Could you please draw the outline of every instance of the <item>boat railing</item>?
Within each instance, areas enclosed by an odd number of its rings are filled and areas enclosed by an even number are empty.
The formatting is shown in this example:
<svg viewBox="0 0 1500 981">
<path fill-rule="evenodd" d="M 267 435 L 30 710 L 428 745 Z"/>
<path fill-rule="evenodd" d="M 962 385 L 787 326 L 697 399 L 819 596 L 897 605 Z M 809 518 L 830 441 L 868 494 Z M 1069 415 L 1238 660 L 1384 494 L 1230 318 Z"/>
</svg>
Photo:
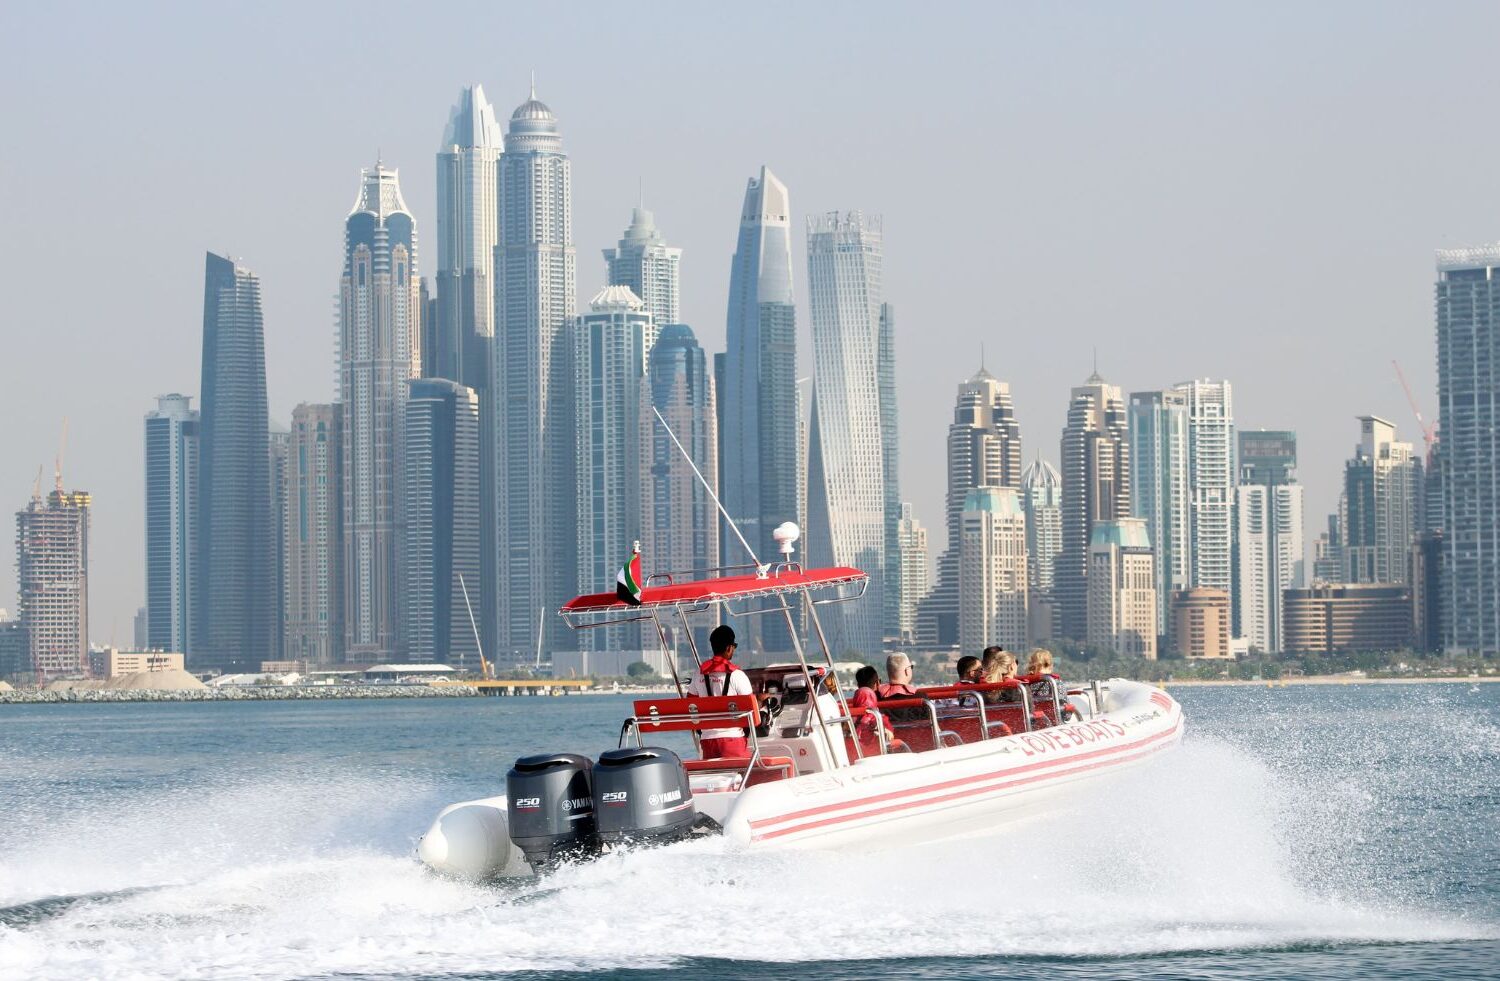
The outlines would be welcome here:
<svg viewBox="0 0 1500 981">
<path fill-rule="evenodd" d="M 752 563 L 740 564 L 654 572 L 648 575 L 644 584 L 646 586 L 676 585 L 678 576 L 690 581 L 733 575 L 755 574 L 759 568 Z"/>
<path fill-rule="evenodd" d="M 940 723 L 937 704 L 932 700 L 918 696 L 882 699 L 878 703 L 877 708 L 889 717 L 892 710 L 918 709 L 925 717 L 926 727 L 930 730 L 933 748 L 939 748 L 949 744 L 947 740 L 952 739 L 955 744 L 962 744 L 962 738 L 958 733 L 943 728 Z M 911 720 L 892 716 L 893 725 L 904 725 Z"/>
<path fill-rule="evenodd" d="M 794 776 L 795 770 L 790 758 L 763 758 L 757 732 L 761 719 L 759 703 L 755 695 L 728 695 L 724 696 L 696 696 L 637 700 L 633 705 L 633 715 L 624 722 L 619 743 L 624 745 L 627 734 L 633 731 L 637 747 L 643 745 L 642 734 L 678 731 L 691 732 L 696 740 L 704 729 L 743 728 L 747 735 L 751 751 L 749 758 L 730 760 L 710 759 L 684 762 L 687 770 L 732 769 L 738 772 L 743 764 L 739 787 L 747 786 L 757 767 L 784 771 L 785 776 Z"/>
<path fill-rule="evenodd" d="M 1025 686 L 1014 680 L 1004 680 L 999 682 L 955 685 L 917 689 L 922 697 L 959 706 L 973 705 L 978 723 L 979 739 L 995 738 L 1031 729 L 1031 708 L 1030 695 Z M 990 716 L 1003 714 L 1006 705 L 1017 712 L 1021 725 L 1019 729 L 1000 719 Z M 1002 693 L 1014 693 L 1014 701 L 1004 701 L 1007 695 Z"/>
</svg>

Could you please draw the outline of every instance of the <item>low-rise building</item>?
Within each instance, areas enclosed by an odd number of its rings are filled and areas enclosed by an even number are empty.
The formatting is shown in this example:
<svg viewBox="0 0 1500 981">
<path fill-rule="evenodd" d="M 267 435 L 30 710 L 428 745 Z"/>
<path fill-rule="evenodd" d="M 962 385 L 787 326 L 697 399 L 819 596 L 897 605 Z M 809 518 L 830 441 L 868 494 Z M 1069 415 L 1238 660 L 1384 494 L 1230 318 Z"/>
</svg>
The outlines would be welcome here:
<svg viewBox="0 0 1500 981">
<path fill-rule="evenodd" d="M 90 674 L 94 679 L 107 680 L 131 674 L 167 671 L 184 670 L 184 653 L 153 651 L 121 651 L 111 647 L 92 649 L 88 654 Z"/>
<path fill-rule="evenodd" d="M 1171 601 L 1174 651 L 1190 659 L 1233 659 L 1230 624 L 1232 612 L 1230 595 L 1223 590 L 1203 587 L 1174 591 Z"/>
<path fill-rule="evenodd" d="M 1393 584 L 1318 583 L 1310 588 L 1286 590 L 1284 596 L 1286 622 L 1285 653 L 1329 653 L 1343 651 L 1376 651 L 1400 649 L 1410 645 L 1412 637 L 1411 593 L 1406 586 Z"/>
</svg>

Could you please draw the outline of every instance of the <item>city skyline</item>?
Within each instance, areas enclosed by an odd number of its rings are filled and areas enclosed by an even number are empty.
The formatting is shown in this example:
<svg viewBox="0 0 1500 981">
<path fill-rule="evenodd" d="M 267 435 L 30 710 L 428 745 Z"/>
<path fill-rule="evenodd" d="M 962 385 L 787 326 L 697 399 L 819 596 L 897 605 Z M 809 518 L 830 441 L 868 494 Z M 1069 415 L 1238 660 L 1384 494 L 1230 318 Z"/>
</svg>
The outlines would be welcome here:
<svg viewBox="0 0 1500 981">
<path fill-rule="evenodd" d="M 580 198 L 577 242 L 581 248 L 601 248 L 618 239 L 620 215 L 637 199 L 641 176 L 645 177 L 645 200 L 685 252 L 684 320 L 697 326 L 706 351 L 722 349 L 718 326 L 724 288 L 722 269 L 729 250 L 721 224 L 709 214 L 728 197 L 732 202 L 736 177 L 764 158 L 784 177 L 805 209 L 794 210 L 793 218 L 855 200 L 883 211 L 895 241 L 906 240 L 901 253 L 888 256 L 890 294 L 901 297 L 906 331 L 898 343 L 903 347 L 899 386 L 903 396 L 902 431 L 909 449 L 903 493 L 929 528 L 937 527 L 942 491 L 930 477 L 941 468 L 930 443 L 931 421 L 946 414 L 944 391 L 967 374 L 959 365 L 920 358 L 922 346 L 913 339 L 937 331 L 947 352 L 978 346 L 973 318 L 957 315 L 962 308 L 979 309 L 985 279 L 976 276 L 960 242 L 935 249 L 949 269 L 941 278 L 917 260 L 917 250 L 930 248 L 938 228 L 957 230 L 951 198 L 924 199 L 922 214 L 896 192 L 898 171 L 879 162 L 870 139 L 853 139 L 845 149 L 835 145 L 878 111 L 909 144 L 921 143 L 928 124 L 904 108 L 917 95 L 855 100 L 846 119 L 819 117 L 828 134 L 795 146 L 794 136 L 807 134 L 794 109 L 789 137 L 777 137 L 763 126 L 749 128 L 755 135 L 728 146 L 679 142 L 673 124 L 651 141 L 683 160 L 673 166 L 666 153 L 653 153 L 643 162 L 616 168 L 601 150 L 620 129 L 612 115 L 624 94 L 641 92 L 633 81 L 618 95 L 591 90 L 569 75 L 577 70 L 545 44 L 521 62 L 504 51 L 460 55 L 441 71 L 424 71 L 411 93 L 379 107 L 360 107 L 349 117 L 311 141 L 297 128 L 307 125 L 294 111 L 288 119 L 289 137 L 314 152 L 291 173 L 301 184 L 291 189 L 276 169 L 266 172 L 256 153 L 241 153 L 245 176 L 236 182 L 239 196 L 209 193 L 221 180 L 233 180 L 234 170 L 215 172 L 212 186 L 195 177 L 183 184 L 183 194 L 204 217 L 190 225 L 201 230 L 176 242 L 158 231 L 156 258 L 160 260 L 162 282 L 181 281 L 167 272 L 197 260 L 204 245 L 231 245 L 266 280 L 268 345 L 268 382 L 272 390 L 272 419 L 285 422 L 298 401 L 327 401 L 329 336 L 327 305 L 330 246 L 335 240 L 326 221 L 329 200 L 343 200 L 349 171 L 383 145 L 387 158 L 406 167 L 407 177 L 423 175 L 408 192 L 418 221 L 434 222 L 433 189 L 423 171 L 440 133 L 444 109 L 453 104 L 453 93 L 472 79 L 482 79 L 501 105 L 513 104 L 524 91 L 525 67 L 536 62 L 554 104 L 565 107 L 575 156 L 590 159 L 589 205 Z M 1422 201 L 1422 228 L 1414 228 L 1409 212 L 1395 225 L 1380 208 L 1379 234 L 1365 252 L 1345 252 L 1359 235 L 1370 237 L 1371 223 L 1329 221 L 1320 227 L 1328 234 L 1325 241 L 1316 234 L 1285 238 L 1285 257 L 1264 254 L 1266 224 L 1232 225 L 1236 242 L 1226 235 L 1215 242 L 1229 253 L 1215 260 L 1244 267 L 1248 255 L 1257 271 L 1255 293 L 1244 311 L 1230 311 L 1215 331 L 1226 336 L 1255 322 L 1274 339 L 1278 336 L 1295 338 L 1289 353 L 1295 375 L 1287 386 L 1272 383 L 1287 366 L 1278 363 L 1275 376 L 1254 351 L 1275 348 L 1263 332 L 1205 350 L 1197 337 L 1185 336 L 1175 350 L 1163 350 L 1157 341 L 1182 320 L 1167 307 L 1150 255 L 1141 253 L 1121 265 L 1146 274 L 1145 283 L 1134 291 L 1114 291 L 1111 331 L 1127 330 L 1116 344 L 1089 320 L 1077 301 L 1065 299 L 1044 318 L 1028 316 L 1042 297 L 1052 296 L 1043 267 L 1060 259 L 1059 248 L 1068 245 L 1066 234 L 1040 234 L 1022 204 L 1007 199 L 1006 208 L 1022 210 L 1009 216 L 1001 242 L 1003 289 L 988 333 L 991 352 L 1004 351 L 994 370 L 1013 384 L 1017 415 L 1044 448 L 1059 428 L 1054 379 L 1058 373 L 1071 380 L 1086 373 L 1087 348 L 1098 342 L 1102 372 L 1129 390 L 1144 389 L 1194 375 L 1231 376 L 1239 389 L 1237 414 L 1240 425 L 1293 428 L 1302 436 L 1302 477 L 1307 489 L 1307 512 L 1311 517 L 1331 510 L 1340 476 L 1335 462 L 1347 454 L 1349 420 L 1364 413 L 1393 418 L 1403 431 L 1414 433 L 1400 392 L 1387 366 L 1392 355 L 1402 362 L 1429 417 L 1436 415 L 1431 353 L 1430 250 L 1446 244 L 1482 243 L 1496 238 L 1490 217 L 1457 211 L 1458 198 L 1438 189 L 1434 199 Z M 179 354 L 152 346 L 148 364 L 129 349 L 141 347 L 142 338 L 160 339 L 163 348 L 196 346 L 182 339 L 182 308 L 193 306 L 173 289 L 157 289 L 146 328 L 131 304 L 117 314 L 111 327 L 129 347 L 123 350 L 113 338 L 99 337 L 87 360 L 108 361 L 112 369 L 140 373 L 141 383 L 137 397 L 122 402 L 118 383 L 99 386 L 78 406 L 66 406 L 58 394 L 27 400 L 37 413 L 72 417 L 74 471 L 96 492 L 96 548 L 96 637 L 129 636 L 129 618 L 144 596 L 138 551 L 143 532 L 140 481 L 131 469 L 140 456 L 134 429 L 149 399 L 160 392 L 181 391 L 192 395 L 192 371 L 173 365 Z M 1367 352 L 1350 351 L 1346 334 L 1341 343 L 1300 336 L 1321 314 L 1317 306 L 1293 312 L 1283 298 L 1290 294 L 1306 296 L 1307 275 L 1299 275 L 1294 265 L 1311 274 L 1335 260 L 1356 263 L 1379 278 L 1406 284 L 1399 292 L 1386 288 L 1383 301 L 1339 314 L 1374 336 L 1388 336 L 1399 326 L 1407 336 Z M 969 147 L 968 126 L 950 130 L 953 114 L 971 112 L 982 103 L 983 88 L 959 72 L 933 75 L 928 87 L 945 101 L 943 130 Z M 158 150 L 131 149 L 129 171 L 149 188 L 168 175 L 181 176 Z M 1165 223 L 1178 231 L 1207 233 L 1207 226 L 1184 225 L 1173 204 L 1180 199 L 1163 185 L 1148 184 L 1140 195 L 1154 206 L 1163 205 Z M 51 459 L 55 423 L 19 440 L 16 454 L 26 461 Z M 184 203 L 171 194 L 148 192 L 142 196 L 163 212 L 162 229 L 180 227 Z M 3 476 L 13 501 L 25 498 L 31 467 L 19 466 Z M 1125 212 L 1108 212 L 1101 224 L 1086 226 L 1103 235 L 1101 249 L 1107 251 Z M 296 243 L 285 255 L 273 248 L 257 210 L 277 216 L 276 238 Z M 1113 179 L 1101 172 L 1085 180 L 1085 199 L 1109 193 Z M 1348 371 L 1326 374 L 1319 363 L 1336 350 L 1351 360 Z M 738 91 L 728 102 L 757 120 L 764 118 L 750 95 Z M 1332 15 L 1319 14 L 1303 26 L 1310 38 L 1331 31 Z M 778 91 L 806 83 L 805 67 L 769 82 Z M 258 109 L 239 122 L 252 135 L 271 132 Z M 1362 33 L 1394 29 L 1389 11 L 1358 27 Z M 29 277 L 30 260 L 19 252 L 22 261 L 10 267 L 36 281 L 47 295 L 45 274 Z M 830 166 L 854 184 L 849 190 L 832 193 Z M 1288 55 L 1293 65 L 1309 65 L 1308 50 L 1294 43 Z M 1131 73 L 1124 89 L 1135 92 L 1152 86 L 1151 80 Z M 1415 90 L 1441 83 L 1403 74 L 1402 82 Z M 925 279 L 946 284 L 951 299 L 918 285 Z M 1232 108 L 1238 120 L 1249 114 L 1263 121 L 1241 98 Z M 1232 78 L 1253 74 L 1245 63 L 1232 56 Z M 1053 151 L 1029 153 L 1037 159 L 1020 167 L 1045 166 Z M 69 221 L 76 204 L 63 200 L 57 218 Z M 20 153 L 6 155 L 23 174 L 30 166 Z M 88 332 L 90 318 L 69 312 L 68 319 Z M 1285 307 L 1290 315 L 1285 326 L 1266 314 Z M 787 57 L 798 58 L 809 52 L 806 45 L 795 41 Z M 22 397 L 37 393 L 20 377 L 14 389 Z M 226 146 L 242 147 L 244 137 L 231 133 L 223 136 Z M 1176 102 L 1177 111 L 1192 117 L 1198 107 Z M 705 176 L 679 179 L 688 165 Z M 22 113 L 17 135 L 25 131 L 31 108 Z M 14 594 L 9 569 L 0 588 Z M 114 428 L 110 415 L 121 416 L 128 429 Z M 997 82 L 1014 86 L 1018 77 L 1012 72 Z M 1040 339 L 1027 336 L 1033 324 L 1043 328 Z M 1064 233 L 1079 216 L 1072 216 L 1057 227 Z M 1249 352 L 1243 369 L 1229 362 Z M 1280 105 L 1281 93 L 1270 92 L 1265 100 Z M 132 213 L 135 204 L 125 201 L 121 219 Z M 1434 139 L 1448 139 L 1434 129 L 1421 128 Z M 50 248 L 44 235 L 37 246 L 40 255 Z M 935 532 L 934 553 L 942 546 L 942 531 Z M 819 153 L 830 157 L 828 164 L 813 164 Z M 1153 328 L 1147 321 L 1159 315 L 1164 325 Z M 709 117 L 687 112 L 697 125 Z M 290 210 L 269 204 L 282 197 Z M 1247 193 L 1252 201 L 1260 188 L 1252 185 Z M 90 36 L 83 37 L 82 50 L 89 51 Z M 809 14 L 813 28 L 824 19 Z M 26 70 L 25 60 L 7 70 Z M 395 141 L 386 136 L 391 127 L 398 131 Z M 1463 176 L 1443 175 L 1461 185 Z M 93 192 L 81 190 L 79 204 Z M 1201 16 L 1187 18 L 1201 28 Z M 215 146 L 197 151 L 212 156 Z M 1335 98 L 1323 84 L 1325 98 Z M 1105 59 L 1118 69 L 1120 60 Z M 875 91 L 886 93 L 883 80 Z M 721 103 L 726 92 L 716 87 Z"/>
</svg>

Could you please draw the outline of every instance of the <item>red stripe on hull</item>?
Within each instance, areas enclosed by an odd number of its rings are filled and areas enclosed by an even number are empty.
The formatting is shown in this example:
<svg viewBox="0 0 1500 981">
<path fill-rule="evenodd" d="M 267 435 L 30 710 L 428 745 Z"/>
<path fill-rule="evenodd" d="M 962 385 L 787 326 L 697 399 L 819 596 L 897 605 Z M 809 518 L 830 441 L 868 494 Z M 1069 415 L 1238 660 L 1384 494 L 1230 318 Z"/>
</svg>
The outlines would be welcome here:
<svg viewBox="0 0 1500 981">
<path fill-rule="evenodd" d="M 978 775 L 819 807 L 749 822 L 752 832 L 751 840 L 767 840 L 831 825 L 880 815 L 931 804 L 937 804 L 1105 767 L 1154 752 L 1163 747 L 1152 745 L 1177 734 L 1181 727 L 1180 717 L 1171 729 L 1139 740 L 1070 757 L 1040 762 L 1005 771 Z M 933 797 L 901 801 L 884 807 L 835 816 L 765 832 L 757 829 L 833 811 L 864 807 L 872 804 L 977 783 L 987 784 Z M 1116 757 L 1078 766 L 1073 764 L 1105 756 Z M 1055 773 L 1036 773 L 1030 776 L 1019 776 L 1037 770 L 1060 770 Z"/>
</svg>

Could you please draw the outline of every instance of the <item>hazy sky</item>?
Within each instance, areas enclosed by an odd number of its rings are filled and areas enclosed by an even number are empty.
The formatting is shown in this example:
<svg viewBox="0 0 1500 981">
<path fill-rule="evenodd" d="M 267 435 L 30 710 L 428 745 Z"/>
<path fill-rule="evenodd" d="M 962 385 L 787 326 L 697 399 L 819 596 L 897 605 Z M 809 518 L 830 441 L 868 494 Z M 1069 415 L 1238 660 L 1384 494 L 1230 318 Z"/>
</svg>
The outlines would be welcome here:
<svg viewBox="0 0 1500 981">
<path fill-rule="evenodd" d="M 884 214 L 887 295 L 897 308 L 903 492 L 941 545 L 944 435 L 956 384 L 976 370 L 983 342 L 990 370 L 1010 383 L 1027 455 L 1056 459 L 1069 388 L 1089 374 L 1095 345 L 1101 373 L 1129 393 L 1200 376 L 1232 380 L 1238 426 L 1297 429 L 1310 538 L 1333 503 L 1361 413 L 1385 414 L 1413 441 L 1418 434 L 1389 362 L 1400 359 L 1426 413 L 1434 415 L 1433 249 L 1496 240 L 1495 5 L 1265 4 L 502 4 L 5 4 L 0 12 L 0 178 L 8 196 L 0 252 L 0 512 L 24 506 L 39 464 L 49 485 L 63 416 L 70 419 L 65 482 L 93 492 L 92 639 L 130 644 L 132 614 L 143 601 L 142 418 L 161 392 L 199 393 L 203 252 L 229 252 L 262 277 L 271 415 L 285 424 L 298 401 L 330 401 L 342 222 L 355 198 L 360 170 L 383 153 L 418 220 L 420 269 L 434 271 L 434 155 L 461 85 L 481 81 L 503 120 L 526 95 L 528 73 L 557 115 L 572 163 L 580 301 L 604 283 L 601 255 L 627 225 L 639 181 L 668 241 L 683 248 L 683 314 L 709 350 L 722 349 L 729 265 L 745 181 L 765 162 L 789 185 L 797 225 L 797 290 L 806 298 L 801 218 L 836 208 Z M 0 606 L 14 608 L 14 560 L 0 562 Z"/>
</svg>

